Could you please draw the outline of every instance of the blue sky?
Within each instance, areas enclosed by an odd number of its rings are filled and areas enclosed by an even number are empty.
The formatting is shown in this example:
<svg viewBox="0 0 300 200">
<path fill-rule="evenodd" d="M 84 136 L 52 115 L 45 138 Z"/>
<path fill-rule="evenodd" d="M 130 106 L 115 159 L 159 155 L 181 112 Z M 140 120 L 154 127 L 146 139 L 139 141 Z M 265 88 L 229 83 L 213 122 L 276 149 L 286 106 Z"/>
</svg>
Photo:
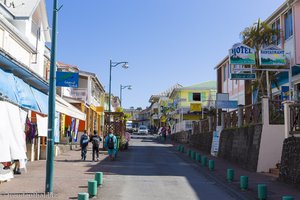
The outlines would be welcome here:
<svg viewBox="0 0 300 200">
<path fill-rule="evenodd" d="M 124 89 L 122 96 L 123 101 L 122 106 L 127 109 L 131 106 L 144 108 L 150 105 L 148 101 L 151 95 L 160 93 L 177 83 L 185 86 L 216 79 L 216 73 L 214 68 L 227 54 L 233 44 L 241 41 L 240 36 L 241 31 L 255 22 L 258 18 L 265 19 L 273 13 L 284 1 L 280 0 L 229 0 L 225 1 L 179 0 L 92 0 L 86 1 L 72 0 L 59 0 L 59 5 L 64 4 L 59 13 L 58 22 L 57 61 L 78 66 L 82 70 L 96 73 L 107 92 L 109 85 L 109 60 L 130 62 L 127 70 L 120 67 L 113 68 L 112 75 L 112 94 L 119 95 L 121 85 L 132 85 L 133 89 L 129 90 Z M 53 1 L 47 0 L 47 6 L 50 26 L 52 26 L 52 13 Z"/>
</svg>

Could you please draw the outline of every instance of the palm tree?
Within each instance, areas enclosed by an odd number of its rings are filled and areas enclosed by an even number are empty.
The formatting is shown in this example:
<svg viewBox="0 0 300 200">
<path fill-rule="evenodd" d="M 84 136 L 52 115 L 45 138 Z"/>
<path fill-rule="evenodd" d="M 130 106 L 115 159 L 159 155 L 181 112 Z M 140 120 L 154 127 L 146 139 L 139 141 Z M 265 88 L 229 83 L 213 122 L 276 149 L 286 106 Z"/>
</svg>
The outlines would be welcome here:
<svg viewBox="0 0 300 200">
<path fill-rule="evenodd" d="M 263 49 L 263 48 L 273 44 L 273 38 L 276 37 L 280 37 L 280 31 L 272 28 L 268 23 L 262 22 L 261 22 L 259 18 L 258 21 L 251 26 L 244 29 L 244 30 L 241 34 L 243 40 L 245 44 L 246 44 L 250 47 L 255 49 L 256 51 L 256 62 L 255 66 L 252 67 L 256 68 L 261 69 L 267 66 L 260 66 L 259 63 L 259 50 Z M 269 75 L 270 87 L 271 88 L 267 88 L 266 73 L 268 73 L 269 72 L 264 73 L 264 71 L 257 71 L 257 79 L 253 81 L 252 82 L 252 88 L 258 90 L 258 96 L 260 97 L 266 95 L 268 89 L 269 89 L 270 92 L 271 90 L 272 83 L 276 85 L 277 88 L 278 86 L 277 81 L 275 76 L 276 72 L 270 72 Z"/>
</svg>

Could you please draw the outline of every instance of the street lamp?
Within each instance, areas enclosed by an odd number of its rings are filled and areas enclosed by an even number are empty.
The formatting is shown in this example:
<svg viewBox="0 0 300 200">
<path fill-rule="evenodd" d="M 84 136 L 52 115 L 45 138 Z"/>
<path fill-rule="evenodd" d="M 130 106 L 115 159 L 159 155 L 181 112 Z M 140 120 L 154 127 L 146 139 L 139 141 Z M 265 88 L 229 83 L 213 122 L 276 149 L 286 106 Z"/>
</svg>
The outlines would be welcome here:
<svg viewBox="0 0 300 200">
<path fill-rule="evenodd" d="M 120 85 L 120 108 L 122 104 L 122 90 L 126 88 L 128 88 L 130 90 L 133 88 L 131 87 L 133 86 L 129 85 L 124 86 Z"/>
<path fill-rule="evenodd" d="M 109 84 L 109 112 L 111 112 L 111 75 L 112 69 L 113 67 L 117 67 L 118 65 L 122 64 L 122 67 L 125 69 L 129 68 L 128 67 L 128 62 L 112 62 L 112 60 L 110 60 L 110 69 Z"/>
</svg>

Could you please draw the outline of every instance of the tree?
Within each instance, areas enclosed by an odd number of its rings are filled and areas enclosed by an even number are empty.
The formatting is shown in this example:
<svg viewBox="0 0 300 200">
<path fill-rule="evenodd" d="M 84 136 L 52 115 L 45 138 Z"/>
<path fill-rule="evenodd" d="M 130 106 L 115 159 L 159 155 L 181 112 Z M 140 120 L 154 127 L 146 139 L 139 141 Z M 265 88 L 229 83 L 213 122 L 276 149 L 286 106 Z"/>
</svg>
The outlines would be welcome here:
<svg viewBox="0 0 300 200">
<path fill-rule="evenodd" d="M 260 66 L 259 63 L 259 50 L 263 49 L 263 48 L 273 44 L 276 45 L 273 42 L 274 37 L 280 37 L 280 30 L 272 29 L 272 27 L 268 24 L 264 22 L 261 22 L 259 18 L 258 21 L 251 26 L 244 29 L 244 30 L 241 34 L 243 40 L 245 44 L 246 44 L 250 47 L 255 49 L 256 51 L 256 62 L 255 66 L 252 67 L 260 69 L 267 67 L 265 66 Z M 276 72 L 270 72 L 269 75 L 269 82 L 270 88 L 267 88 L 266 73 L 263 71 L 257 71 L 257 79 L 253 81 L 252 82 L 252 88 L 258 90 L 258 97 L 260 97 L 266 95 L 268 89 L 271 91 L 272 82 L 277 87 L 279 86 L 278 85 L 276 77 Z M 277 68 L 280 66 L 276 66 L 273 68 Z"/>
</svg>

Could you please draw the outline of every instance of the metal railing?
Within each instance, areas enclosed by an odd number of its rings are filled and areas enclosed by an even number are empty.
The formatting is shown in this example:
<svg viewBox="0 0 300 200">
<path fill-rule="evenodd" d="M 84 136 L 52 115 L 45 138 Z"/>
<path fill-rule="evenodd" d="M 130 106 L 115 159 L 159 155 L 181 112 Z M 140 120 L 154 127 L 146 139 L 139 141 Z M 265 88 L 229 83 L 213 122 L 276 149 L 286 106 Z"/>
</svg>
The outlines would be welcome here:
<svg viewBox="0 0 300 200">
<path fill-rule="evenodd" d="M 290 108 L 290 134 L 292 135 L 296 134 L 300 134 L 300 104 L 298 103 L 296 104 L 294 104 L 289 106 Z"/>
<path fill-rule="evenodd" d="M 269 100 L 269 124 L 284 124 L 284 107 L 281 100 Z"/>
</svg>

